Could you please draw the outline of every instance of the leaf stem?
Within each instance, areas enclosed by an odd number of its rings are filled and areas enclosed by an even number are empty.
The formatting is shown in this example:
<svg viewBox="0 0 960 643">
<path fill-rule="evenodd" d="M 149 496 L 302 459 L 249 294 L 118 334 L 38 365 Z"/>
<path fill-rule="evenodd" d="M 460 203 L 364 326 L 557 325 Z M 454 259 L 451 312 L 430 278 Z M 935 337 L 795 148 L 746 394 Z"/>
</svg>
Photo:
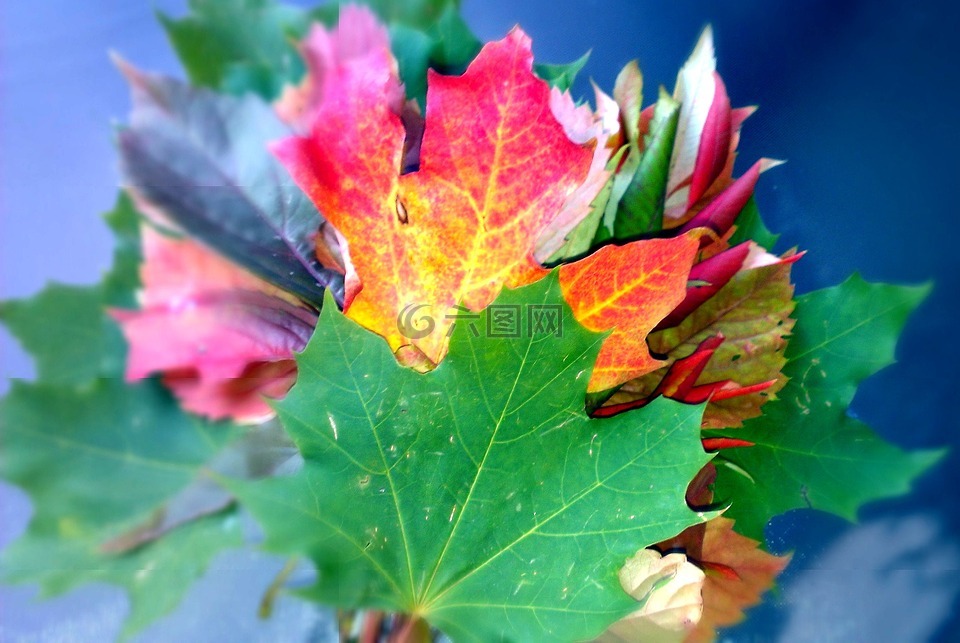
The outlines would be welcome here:
<svg viewBox="0 0 960 643">
<path fill-rule="evenodd" d="M 271 616 L 276 597 L 296 567 L 297 561 L 297 557 L 291 557 L 270 584 L 262 597 L 258 610 L 258 617 L 265 620 Z"/>
<path fill-rule="evenodd" d="M 429 627 L 426 622 L 419 617 L 414 615 L 398 615 L 395 624 L 399 629 L 392 634 L 388 643 L 429 643 L 432 639 Z"/>
</svg>

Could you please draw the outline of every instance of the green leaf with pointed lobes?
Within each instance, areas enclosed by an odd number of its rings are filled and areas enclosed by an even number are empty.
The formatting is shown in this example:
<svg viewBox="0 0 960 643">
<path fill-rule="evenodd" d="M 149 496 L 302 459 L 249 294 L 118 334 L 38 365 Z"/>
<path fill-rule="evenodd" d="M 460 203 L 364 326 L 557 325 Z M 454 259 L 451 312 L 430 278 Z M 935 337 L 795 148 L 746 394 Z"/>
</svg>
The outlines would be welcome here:
<svg viewBox="0 0 960 643">
<path fill-rule="evenodd" d="M 218 450 L 238 435 L 225 425 L 210 425 L 185 415 L 156 381 L 129 387 L 116 380 L 95 380 L 82 389 L 16 382 L 0 406 L 0 477 L 24 489 L 35 508 L 26 532 L 0 555 L 0 577 L 4 582 L 40 584 L 42 595 L 56 596 L 85 583 L 104 582 L 124 587 L 131 597 L 131 613 L 124 630 L 129 634 L 175 608 L 191 581 L 199 577 L 217 552 L 242 544 L 240 525 L 229 512 L 207 517 L 179 528 L 163 539 L 119 556 L 104 552 L 104 544 L 154 515 L 167 500 L 194 481 Z"/>
<path fill-rule="evenodd" d="M 457 322 L 448 356 L 434 371 L 424 374 L 399 366 L 384 340 L 354 324 L 331 306 L 324 306 L 318 329 L 299 360 L 299 383 L 276 409 L 304 457 L 305 467 L 294 476 L 230 485 L 265 528 L 269 550 L 310 557 L 318 571 L 318 583 L 303 594 L 319 602 L 352 607 L 363 606 L 416 614 L 458 640 L 534 640 L 549 636 L 572 640 L 590 638 L 637 606 L 619 585 L 618 570 L 637 550 L 709 517 L 690 511 L 683 497 L 687 484 L 709 458 L 699 444 L 700 408 L 659 400 L 641 411 L 603 420 L 589 419 L 582 408 L 587 385 L 603 336 L 580 328 L 563 302 L 555 273 L 531 286 L 506 291 L 476 319 Z M 519 310 L 519 338 L 493 337 L 487 330 L 488 317 L 495 311 Z M 561 332 L 531 328 L 528 315 L 552 310 Z"/>
<path fill-rule="evenodd" d="M 107 583 L 125 588 L 130 598 L 130 610 L 121 635 L 129 636 L 175 608 L 192 582 L 201 575 L 217 552 L 243 544 L 239 522 L 232 511 L 220 511 L 179 526 L 160 539 L 119 555 L 108 552 L 108 543 L 140 525 L 163 518 L 170 500 L 205 476 L 201 472 L 238 433 L 226 425 L 210 425 L 186 415 L 156 381 L 128 387 L 122 384 L 126 347 L 118 328 L 105 312 L 105 306 L 129 305 L 139 284 L 139 216 L 126 195 L 121 195 L 114 210 L 105 217 L 117 238 L 113 267 L 101 283 L 90 287 L 52 285 L 31 299 L 0 303 L 0 318 L 37 361 L 37 383 L 14 382 L 11 391 L 0 403 L 0 477 L 25 490 L 35 508 L 26 532 L 0 554 L 0 581 L 39 584 L 42 596 L 55 596 L 87 583 Z"/>
<path fill-rule="evenodd" d="M 192 83 L 196 85 L 229 92 L 238 95 L 251 91 L 268 100 L 278 97 L 285 84 L 299 82 L 306 68 L 294 45 L 295 41 L 305 33 L 310 23 L 310 15 L 302 9 L 270 0 L 189 0 L 190 13 L 182 18 L 173 18 L 161 12 L 157 13 Z"/>
<path fill-rule="evenodd" d="M 552 64 L 540 63 L 535 65 L 534 69 L 537 76 L 546 81 L 552 86 L 563 92 L 569 91 L 575 82 L 576 78 L 588 61 L 591 53 L 589 51 L 578 59 L 566 64 Z"/>
<path fill-rule="evenodd" d="M 783 372 L 790 379 L 775 401 L 765 407 L 763 416 L 723 435 L 752 442 L 755 446 L 726 450 L 718 462 L 717 499 L 732 502 L 726 516 L 735 520 L 737 532 L 762 541 L 764 527 L 772 517 L 792 509 L 811 507 L 855 521 L 858 509 L 868 501 L 907 493 L 912 480 L 942 458 L 943 451 L 906 452 L 880 438 L 868 426 L 846 414 L 860 381 L 893 362 L 896 339 L 911 311 L 925 298 L 929 288 L 872 284 L 855 275 L 842 284 L 799 297 L 794 314 L 796 324 L 787 349 L 788 362 Z"/>
<path fill-rule="evenodd" d="M 135 301 L 134 292 L 139 287 L 138 264 L 140 258 L 139 245 L 138 214 L 127 196 L 121 193 L 113 210 L 104 216 L 117 238 L 113 268 L 105 275 L 101 284 L 86 286 L 51 284 L 31 298 L 0 302 L 0 320 L 34 359 L 38 379 L 48 384 L 83 385 L 100 376 L 122 377 L 126 349 L 123 338 L 115 322 L 105 313 L 104 305 L 132 305 Z"/>
</svg>

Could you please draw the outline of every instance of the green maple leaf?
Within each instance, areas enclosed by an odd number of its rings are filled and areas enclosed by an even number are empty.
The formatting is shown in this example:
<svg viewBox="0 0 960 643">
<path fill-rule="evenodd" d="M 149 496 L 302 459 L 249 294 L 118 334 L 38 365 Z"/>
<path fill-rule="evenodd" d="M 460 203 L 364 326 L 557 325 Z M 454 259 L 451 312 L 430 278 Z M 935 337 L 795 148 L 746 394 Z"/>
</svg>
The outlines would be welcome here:
<svg viewBox="0 0 960 643">
<path fill-rule="evenodd" d="M 689 480 L 709 458 L 699 445 L 700 408 L 660 400 L 642 410 L 606 420 L 589 419 L 582 408 L 587 382 L 603 336 L 580 328 L 562 299 L 555 273 L 537 284 L 504 293 L 475 321 L 457 323 L 448 355 L 437 369 L 425 375 L 400 366 L 383 340 L 348 320 L 332 306 L 324 306 L 318 329 L 299 360 L 299 383 L 276 409 L 304 457 L 305 465 L 296 475 L 231 486 L 266 529 L 268 549 L 311 557 L 318 570 L 318 582 L 304 594 L 321 602 L 354 607 L 366 606 L 418 615 L 458 639 L 494 640 L 581 639 L 597 635 L 609 624 L 637 607 L 620 586 L 617 570 L 639 549 L 709 517 L 689 510 L 683 496 Z M 519 338 L 492 337 L 485 333 L 487 318 L 498 305 L 527 314 L 554 305 L 563 336 L 522 330 Z"/>
<path fill-rule="evenodd" d="M 125 587 L 131 596 L 132 610 L 124 631 L 129 634 L 176 607 L 189 581 L 199 576 L 217 551 L 242 544 L 239 526 L 229 513 L 206 518 L 171 534 L 170 538 L 115 557 L 104 552 L 102 545 L 151 515 L 167 499 L 196 478 L 207 461 L 237 434 L 226 426 L 211 426 L 184 415 L 155 381 L 129 387 L 115 380 L 98 380 L 81 389 L 17 382 L 0 406 L 0 438 L 5 446 L 0 454 L 0 476 L 27 491 L 35 510 L 25 534 L 0 555 L 0 576 L 5 582 L 38 583 L 44 595 L 56 595 L 88 582 L 107 582 Z"/>
<path fill-rule="evenodd" d="M 278 97 L 284 85 L 298 83 L 304 73 L 305 66 L 294 44 L 306 31 L 310 22 L 310 15 L 301 9 L 267 0 L 190 0 L 190 14 L 177 20 L 159 12 L 159 17 L 193 84 L 240 94 L 251 90 L 269 101 Z"/>
<path fill-rule="evenodd" d="M 100 376 L 122 376 L 125 360 L 125 344 L 118 327 L 104 312 L 104 305 L 133 305 L 134 292 L 139 285 L 137 269 L 140 258 L 139 248 L 138 215 L 127 196 L 121 193 L 114 209 L 105 216 L 118 241 L 114 256 L 114 266 L 101 283 L 93 286 L 74 286 L 51 284 L 33 298 L 0 302 L 0 320 L 34 358 L 38 379 L 50 384 L 80 385 Z"/>
<path fill-rule="evenodd" d="M 9 583 L 38 583 L 44 596 L 58 595 L 84 583 L 105 582 L 126 588 L 131 598 L 131 610 L 123 632 L 128 635 L 170 611 L 178 604 L 190 582 L 200 575 L 218 551 L 242 544 L 240 528 L 232 511 L 221 511 L 171 530 L 162 540 L 140 543 L 122 553 L 109 553 L 107 544 L 162 516 L 169 501 L 204 478 L 203 468 L 239 436 L 229 425 L 209 425 L 186 415 L 155 381 L 126 387 L 121 381 L 125 360 L 125 344 L 117 326 L 105 311 L 105 306 L 127 304 L 134 299 L 139 255 L 138 215 L 125 195 L 106 219 L 118 238 L 114 267 L 99 285 L 84 287 L 52 285 L 32 299 L 0 303 L 0 318 L 37 361 L 38 383 L 15 382 L 0 408 L 0 477 L 24 489 L 35 509 L 25 534 L 0 554 L 0 579 Z"/>
<path fill-rule="evenodd" d="M 569 91 L 573 85 L 578 75 L 582 70 L 588 61 L 591 53 L 589 51 L 579 58 L 569 63 L 561 64 L 552 64 L 540 63 L 535 65 L 535 71 L 538 77 L 548 82 L 552 87 L 556 87 L 561 91 Z"/>
<path fill-rule="evenodd" d="M 772 517 L 792 509 L 810 507 L 855 520 L 858 508 L 867 501 L 907 493 L 910 481 L 942 457 L 943 451 L 918 451 L 908 453 L 882 440 L 867 426 L 846 414 L 859 382 L 892 362 L 896 339 L 909 313 L 922 301 L 928 289 L 869 284 L 856 275 L 843 284 L 800 297 L 795 311 L 796 324 L 787 349 L 788 362 L 783 372 L 791 379 L 775 401 L 766 406 L 761 418 L 747 422 L 743 428 L 719 434 L 754 442 L 757 446 L 725 450 L 716 463 L 728 462 L 733 466 L 718 466 L 717 499 L 733 501 L 725 516 L 736 520 L 736 530 L 762 542 L 764 527 Z"/>
</svg>

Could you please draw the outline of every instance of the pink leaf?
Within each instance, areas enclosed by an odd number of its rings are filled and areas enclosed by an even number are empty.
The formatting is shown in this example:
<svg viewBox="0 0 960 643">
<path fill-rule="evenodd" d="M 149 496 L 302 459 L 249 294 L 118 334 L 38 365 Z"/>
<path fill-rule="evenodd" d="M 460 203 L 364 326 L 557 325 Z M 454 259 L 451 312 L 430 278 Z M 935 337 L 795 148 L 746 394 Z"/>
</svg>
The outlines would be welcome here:
<svg viewBox="0 0 960 643">
<path fill-rule="evenodd" d="M 140 295 L 141 311 L 113 310 L 130 345 L 126 377 L 134 381 L 156 373 L 166 373 L 174 391 L 191 410 L 212 417 L 231 417 L 241 422 L 259 419 L 271 413 L 259 394 L 285 392 L 276 380 L 281 379 L 287 388 L 292 382 L 289 364 L 294 352 L 304 347 L 317 320 L 314 313 L 294 304 L 285 294 L 192 241 L 169 238 L 145 225 L 142 232 L 145 259 L 140 271 L 144 287 Z M 287 363 L 280 369 L 274 363 Z"/>
</svg>

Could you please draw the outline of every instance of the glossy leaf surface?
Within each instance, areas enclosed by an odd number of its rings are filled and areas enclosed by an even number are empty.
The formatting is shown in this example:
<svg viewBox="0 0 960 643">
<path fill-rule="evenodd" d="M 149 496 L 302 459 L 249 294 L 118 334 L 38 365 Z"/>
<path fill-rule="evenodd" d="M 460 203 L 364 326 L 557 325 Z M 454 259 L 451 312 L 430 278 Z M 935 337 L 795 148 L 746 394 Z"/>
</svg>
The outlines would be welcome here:
<svg viewBox="0 0 960 643">
<path fill-rule="evenodd" d="M 599 634 L 607 625 L 636 608 L 636 602 L 621 589 L 617 571 L 637 549 L 705 519 L 688 508 L 683 496 L 687 483 L 709 458 L 699 446 L 699 409 L 662 400 L 634 415 L 599 421 L 586 418 L 582 401 L 602 337 L 579 327 L 562 301 L 558 281 L 552 276 L 526 288 L 505 292 L 472 323 L 457 322 L 447 359 L 426 375 L 399 366 L 383 339 L 364 330 L 330 307 L 325 307 L 316 334 L 299 360 L 300 381 L 278 408 L 280 418 L 305 456 L 305 467 L 295 476 L 233 486 L 267 531 L 268 548 L 311 557 L 319 572 L 318 583 L 305 594 L 324 603 L 378 608 L 417 614 L 457 639 L 526 640 L 549 635 L 575 640 Z M 518 338 L 493 337 L 484 330 L 494 307 L 557 307 L 560 334 L 524 326 Z"/>
</svg>

